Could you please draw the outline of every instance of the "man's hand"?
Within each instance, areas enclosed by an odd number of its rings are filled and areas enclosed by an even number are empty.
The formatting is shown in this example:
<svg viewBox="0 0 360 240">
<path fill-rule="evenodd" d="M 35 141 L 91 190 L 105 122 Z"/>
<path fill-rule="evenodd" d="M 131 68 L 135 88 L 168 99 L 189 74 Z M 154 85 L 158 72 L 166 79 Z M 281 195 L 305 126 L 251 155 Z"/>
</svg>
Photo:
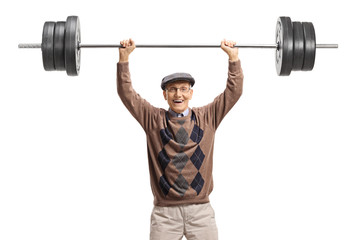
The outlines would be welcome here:
<svg viewBox="0 0 360 240">
<path fill-rule="evenodd" d="M 225 38 L 222 42 L 221 40 L 221 48 L 228 54 L 230 62 L 231 61 L 237 61 L 239 59 L 238 56 L 238 48 L 234 47 L 232 47 L 236 45 L 236 42 L 226 40 Z"/>
<path fill-rule="evenodd" d="M 119 43 L 125 48 L 120 47 L 119 50 L 119 62 L 128 62 L 129 56 L 132 51 L 136 48 L 135 43 L 131 38 L 128 40 L 124 40 Z"/>
</svg>

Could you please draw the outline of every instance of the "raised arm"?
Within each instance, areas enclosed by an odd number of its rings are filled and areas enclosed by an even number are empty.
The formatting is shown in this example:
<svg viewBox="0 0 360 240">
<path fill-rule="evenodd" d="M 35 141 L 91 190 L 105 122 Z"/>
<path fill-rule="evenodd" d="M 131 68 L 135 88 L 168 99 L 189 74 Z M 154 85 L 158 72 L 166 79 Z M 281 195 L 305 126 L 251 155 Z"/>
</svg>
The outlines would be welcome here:
<svg viewBox="0 0 360 240">
<path fill-rule="evenodd" d="M 144 99 L 133 89 L 131 79 L 129 68 L 129 56 L 136 47 L 135 42 L 131 39 L 119 42 L 126 48 L 119 48 L 119 62 L 117 65 L 117 91 L 120 98 L 126 107 L 133 116 L 140 124 L 146 132 L 150 128 L 153 122 L 153 118 L 159 115 L 158 113 L 159 109 L 154 107 L 148 102 Z"/>
<path fill-rule="evenodd" d="M 207 118 L 211 126 L 215 129 L 217 129 L 220 123 L 226 115 L 235 104 L 238 100 L 242 94 L 243 88 L 243 74 L 239 58 L 238 57 L 238 48 L 233 47 L 236 43 L 232 41 L 228 41 L 224 39 L 221 43 L 221 47 L 228 56 L 229 58 L 228 75 L 226 87 L 224 91 L 219 95 L 215 98 L 213 102 L 203 107 L 202 111 L 207 115 Z"/>
</svg>

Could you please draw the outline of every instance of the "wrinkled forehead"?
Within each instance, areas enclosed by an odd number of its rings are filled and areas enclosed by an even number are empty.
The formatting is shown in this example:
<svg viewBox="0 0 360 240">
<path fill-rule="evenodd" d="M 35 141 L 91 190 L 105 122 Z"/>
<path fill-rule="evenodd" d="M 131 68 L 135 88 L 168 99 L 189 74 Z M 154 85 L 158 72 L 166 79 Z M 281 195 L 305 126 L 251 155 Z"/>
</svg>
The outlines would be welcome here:
<svg viewBox="0 0 360 240">
<path fill-rule="evenodd" d="M 177 87 L 175 88 L 186 87 L 190 87 L 190 83 L 188 81 L 184 80 L 177 80 L 179 81 L 172 82 L 167 84 L 166 87 L 166 88 Z"/>
</svg>

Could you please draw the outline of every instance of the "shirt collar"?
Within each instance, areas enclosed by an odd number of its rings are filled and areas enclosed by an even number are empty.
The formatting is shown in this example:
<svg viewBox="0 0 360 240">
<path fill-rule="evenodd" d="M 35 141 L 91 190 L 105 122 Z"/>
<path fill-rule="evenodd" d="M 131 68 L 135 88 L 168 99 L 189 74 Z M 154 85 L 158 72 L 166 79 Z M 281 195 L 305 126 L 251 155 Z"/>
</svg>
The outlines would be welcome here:
<svg viewBox="0 0 360 240">
<path fill-rule="evenodd" d="M 188 115 L 189 113 L 189 108 L 187 108 L 184 112 L 180 113 L 178 113 L 174 112 L 171 108 L 169 108 L 169 112 L 172 116 L 177 117 L 184 117 Z"/>
</svg>

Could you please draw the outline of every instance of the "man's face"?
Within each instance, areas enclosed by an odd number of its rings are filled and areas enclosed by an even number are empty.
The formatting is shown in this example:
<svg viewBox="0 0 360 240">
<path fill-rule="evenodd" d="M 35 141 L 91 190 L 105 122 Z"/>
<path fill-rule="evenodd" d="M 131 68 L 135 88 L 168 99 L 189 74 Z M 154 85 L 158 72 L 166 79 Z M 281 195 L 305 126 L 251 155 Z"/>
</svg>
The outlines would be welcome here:
<svg viewBox="0 0 360 240">
<path fill-rule="evenodd" d="M 166 90 L 163 91 L 164 98 L 168 101 L 169 106 L 173 111 L 177 113 L 181 113 L 185 111 L 188 107 L 189 101 L 190 100 L 192 99 L 193 91 L 190 87 L 190 83 L 186 81 L 175 81 L 177 82 L 170 83 L 166 85 Z"/>
</svg>

